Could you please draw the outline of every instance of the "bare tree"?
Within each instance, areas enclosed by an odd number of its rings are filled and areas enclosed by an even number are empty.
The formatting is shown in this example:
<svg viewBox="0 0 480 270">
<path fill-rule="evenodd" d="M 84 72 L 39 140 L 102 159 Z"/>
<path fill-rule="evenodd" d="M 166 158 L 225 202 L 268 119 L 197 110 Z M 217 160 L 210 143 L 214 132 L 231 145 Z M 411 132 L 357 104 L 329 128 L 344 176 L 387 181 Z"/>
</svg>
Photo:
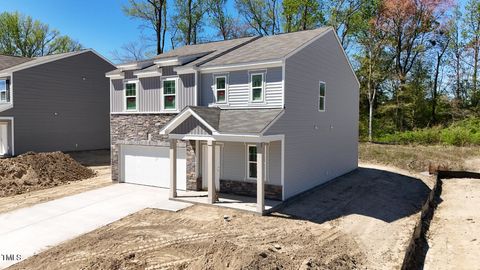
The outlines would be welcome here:
<svg viewBox="0 0 480 270">
<path fill-rule="evenodd" d="M 156 48 L 157 54 L 163 53 L 165 46 L 165 39 L 167 28 L 167 0 L 128 0 L 128 6 L 123 6 L 123 10 L 125 14 L 133 18 L 139 19 L 145 22 L 143 26 L 151 29 L 155 32 L 156 40 Z"/>
<path fill-rule="evenodd" d="M 121 47 L 121 51 L 115 50 L 111 52 L 112 58 L 115 62 L 122 63 L 136 61 L 138 61 L 146 59 L 146 52 L 147 46 L 144 44 L 137 42 L 132 42 L 125 44 Z"/>
<path fill-rule="evenodd" d="M 263 36 L 266 35 L 273 35 L 279 32 L 278 4 L 278 0 L 237 0 L 235 1 L 239 14 L 243 16 L 247 23 L 254 29 L 256 33 Z"/>
</svg>

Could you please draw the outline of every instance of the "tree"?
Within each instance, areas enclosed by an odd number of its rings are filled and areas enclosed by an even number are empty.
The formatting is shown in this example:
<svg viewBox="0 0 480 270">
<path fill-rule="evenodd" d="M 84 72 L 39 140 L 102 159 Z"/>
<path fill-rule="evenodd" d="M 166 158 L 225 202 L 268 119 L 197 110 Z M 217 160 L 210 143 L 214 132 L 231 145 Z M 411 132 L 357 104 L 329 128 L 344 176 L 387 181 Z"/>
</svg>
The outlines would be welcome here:
<svg viewBox="0 0 480 270">
<path fill-rule="evenodd" d="M 294 31 L 313 29 L 319 26 L 324 23 L 323 15 L 320 9 L 319 3 L 315 0 L 283 0 L 282 4 L 283 8 L 283 14 L 284 25 L 283 27 L 285 32 L 296 32 Z"/>
<path fill-rule="evenodd" d="M 434 56 L 435 66 L 434 65 L 433 84 L 431 93 L 431 125 L 435 125 L 437 121 L 436 112 L 437 104 L 438 100 L 439 84 L 439 75 L 441 66 L 444 60 L 443 58 L 449 46 L 451 40 L 448 31 L 445 27 L 439 26 L 434 32 L 433 38 L 430 41 L 432 48 Z"/>
<path fill-rule="evenodd" d="M 128 0 L 128 5 L 122 7 L 125 14 L 133 18 L 142 20 L 144 22 L 143 26 L 151 29 L 155 32 L 156 40 L 156 48 L 157 54 L 163 53 L 165 48 L 165 39 L 167 28 L 167 0 Z"/>
<path fill-rule="evenodd" d="M 447 0 L 385 0 L 382 4 L 379 17 L 379 25 L 381 25 L 381 30 L 385 32 L 389 40 L 389 46 L 394 59 L 395 75 L 397 86 L 393 96 L 396 100 L 396 113 L 397 129 L 403 130 L 404 117 L 402 109 L 404 93 L 409 74 L 421 54 L 427 50 L 427 45 L 428 37 L 431 33 L 436 22 L 441 21 L 448 5 Z"/>
<path fill-rule="evenodd" d="M 172 34 L 172 39 L 176 41 L 176 43 L 182 43 L 185 45 L 196 44 L 199 42 L 203 24 L 204 15 L 208 8 L 208 2 L 205 0 L 175 0 L 175 6 L 176 14 L 172 18 L 172 24 L 174 27 L 174 34 Z"/>
<path fill-rule="evenodd" d="M 453 74 L 454 87 L 453 91 L 455 98 L 455 103 L 456 107 L 461 106 L 463 102 L 464 90 L 462 79 L 463 75 L 463 65 L 462 65 L 464 53 L 464 49 L 465 45 L 461 36 L 461 31 L 462 15 L 460 9 L 457 4 L 453 12 L 453 17 L 449 23 L 449 28 L 448 32 L 450 41 L 449 51 L 450 57 L 450 65 L 452 68 L 454 75 Z"/>
<path fill-rule="evenodd" d="M 49 26 L 28 16 L 23 15 L 17 12 L 11 13 L 5 12 L 0 14 L 0 54 L 12 55 L 13 56 L 34 57 L 80 50 L 82 47 L 78 42 L 71 39 L 70 37 L 61 35 L 57 30 L 51 30 Z"/>
<path fill-rule="evenodd" d="M 115 50 L 111 52 L 112 56 L 112 58 L 115 62 L 122 63 L 128 62 L 145 60 L 147 55 L 146 51 L 147 47 L 146 45 L 139 42 L 131 42 L 126 44 L 125 44 L 121 47 L 121 51 Z"/>
<path fill-rule="evenodd" d="M 225 40 L 230 39 L 235 36 L 234 31 L 235 19 L 227 12 L 226 6 L 227 0 L 210 0 L 209 5 L 209 13 L 212 23 L 217 30 L 219 35 Z"/>
<path fill-rule="evenodd" d="M 471 102 L 473 107 L 476 107 L 479 103 L 480 98 L 478 88 L 478 68 L 480 53 L 480 0 L 470 0 L 467 4 L 465 8 L 464 27 L 463 34 L 466 44 L 468 51 L 473 54 L 473 58 L 470 64 L 472 71 L 471 94 Z"/>
<path fill-rule="evenodd" d="M 359 29 L 364 22 L 362 19 L 364 14 L 361 13 L 362 6 L 366 4 L 368 5 L 368 1 L 364 0 L 331 0 L 329 2 L 327 24 L 334 27 L 336 31 L 342 45 L 347 52 L 352 39 Z"/>
<path fill-rule="evenodd" d="M 236 6 L 239 13 L 258 35 L 264 36 L 277 34 L 280 30 L 279 31 L 278 12 L 278 0 L 235 0 Z"/>
</svg>

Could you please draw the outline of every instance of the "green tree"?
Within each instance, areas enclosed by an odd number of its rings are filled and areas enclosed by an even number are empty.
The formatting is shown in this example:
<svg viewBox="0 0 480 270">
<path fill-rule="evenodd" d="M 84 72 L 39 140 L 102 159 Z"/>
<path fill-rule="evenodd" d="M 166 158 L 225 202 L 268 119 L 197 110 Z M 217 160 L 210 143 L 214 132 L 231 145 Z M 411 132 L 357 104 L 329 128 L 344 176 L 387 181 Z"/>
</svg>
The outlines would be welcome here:
<svg viewBox="0 0 480 270">
<path fill-rule="evenodd" d="M 56 30 L 52 30 L 48 25 L 32 19 L 30 16 L 26 16 L 17 12 L 11 13 L 5 12 L 0 14 L 0 54 L 28 57 L 34 57 L 80 50 L 82 47 L 78 42 L 71 39 L 70 37 L 62 35 Z"/>
<path fill-rule="evenodd" d="M 480 53 L 480 0 L 470 0 L 467 4 L 465 8 L 464 25 L 463 36 L 466 42 L 467 50 L 474 56 L 468 63 L 472 70 L 471 89 L 471 93 L 470 98 L 472 106 L 475 107 L 479 104 L 480 97 L 478 89 L 478 68 Z"/>
<path fill-rule="evenodd" d="M 239 13 L 257 34 L 263 36 L 268 35 L 272 35 L 276 34 L 280 32 L 279 28 L 279 24 L 278 11 L 279 0 L 235 0 L 236 6 Z"/>
<path fill-rule="evenodd" d="M 295 32 L 295 31 L 312 29 L 316 28 L 324 23 L 323 13 L 321 12 L 319 2 L 316 0 L 283 0 L 282 4 L 283 8 L 282 14 L 284 23 L 283 28 L 285 32 Z"/>
<path fill-rule="evenodd" d="M 208 2 L 205 0 L 175 0 L 175 8 L 176 12 L 172 19 L 172 24 L 175 29 L 172 33 L 172 39 L 177 43 L 186 45 L 195 44 L 200 41 L 200 37 L 203 27 L 204 16 L 208 9 Z M 173 48 L 175 44 L 171 44 Z"/>
<path fill-rule="evenodd" d="M 155 33 L 156 48 L 157 54 L 163 53 L 165 46 L 165 39 L 167 28 L 167 0 L 128 0 L 128 5 L 123 6 L 123 10 L 126 15 L 132 18 L 138 19 L 144 22 L 143 26 L 152 29 Z"/>
</svg>

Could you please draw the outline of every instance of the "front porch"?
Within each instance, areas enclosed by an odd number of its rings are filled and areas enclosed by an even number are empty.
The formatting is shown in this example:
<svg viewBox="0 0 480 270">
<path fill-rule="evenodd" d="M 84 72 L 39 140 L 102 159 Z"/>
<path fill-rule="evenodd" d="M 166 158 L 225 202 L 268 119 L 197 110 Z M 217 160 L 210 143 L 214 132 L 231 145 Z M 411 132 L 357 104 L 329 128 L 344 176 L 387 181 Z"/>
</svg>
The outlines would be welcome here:
<svg viewBox="0 0 480 270">
<path fill-rule="evenodd" d="M 218 200 L 213 204 L 217 206 L 235 209 L 243 211 L 253 212 L 257 212 L 257 203 L 256 198 L 251 197 L 232 194 L 218 193 Z M 179 190 L 177 193 L 177 197 L 172 199 L 173 200 L 183 202 L 198 204 L 210 204 L 208 201 L 208 191 L 183 191 Z M 282 204 L 282 201 L 265 199 L 264 202 L 264 214 L 268 213 L 272 211 L 277 207 Z"/>
<path fill-rule="evenodd" d="M 226 112 L 217 108 L 197 108 L 188 108 L 173 119 L 161 130 L 160 135 L 167 135 L 170 142 L 170 199 L 199 203 L 205 203 L 251 211 L 263 214 L 280 204 L 283 199 L 283 161 L 284 135 L 263 135 L 275 119 L 281 115 L 281 110 L 268 110 L 264 112 L 255 111 L 253 115 L 247 115 L 253 112 Z M 185 140 L 195 145 L 195 183 L 199 191 L 177 191 L 177 140 Z M 239 117 L 246 117 L 250 119 L 257 119 L 257 122 L 243 120 Z M 279 200 L 266 200 L 266 197 Z M 224 193 L 236 193 L 235 195 Z"/>
</svg>

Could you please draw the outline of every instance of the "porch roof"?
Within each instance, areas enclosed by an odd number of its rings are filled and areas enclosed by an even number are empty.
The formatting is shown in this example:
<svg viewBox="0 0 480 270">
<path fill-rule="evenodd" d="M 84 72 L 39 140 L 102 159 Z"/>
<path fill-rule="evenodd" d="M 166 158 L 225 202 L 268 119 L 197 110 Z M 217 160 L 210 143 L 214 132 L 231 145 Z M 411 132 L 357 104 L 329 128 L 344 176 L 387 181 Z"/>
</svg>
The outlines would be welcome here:
<svg viewBox="0 0 480 270">
<path fill-rule="evenodd" d="M 168 134 L 173 133 L 174 130 L 190 117 L 194 117 L 198 121 L 209 129 L 214 134 L 263 134 L 268 128 L 275 121 L 280 117 L 284 110 L 282 109 L 221 109 L 217 107 L 205 107 L 189 106 L 173 119 L 161 130 L 161 134 Z"/>
</svg>

